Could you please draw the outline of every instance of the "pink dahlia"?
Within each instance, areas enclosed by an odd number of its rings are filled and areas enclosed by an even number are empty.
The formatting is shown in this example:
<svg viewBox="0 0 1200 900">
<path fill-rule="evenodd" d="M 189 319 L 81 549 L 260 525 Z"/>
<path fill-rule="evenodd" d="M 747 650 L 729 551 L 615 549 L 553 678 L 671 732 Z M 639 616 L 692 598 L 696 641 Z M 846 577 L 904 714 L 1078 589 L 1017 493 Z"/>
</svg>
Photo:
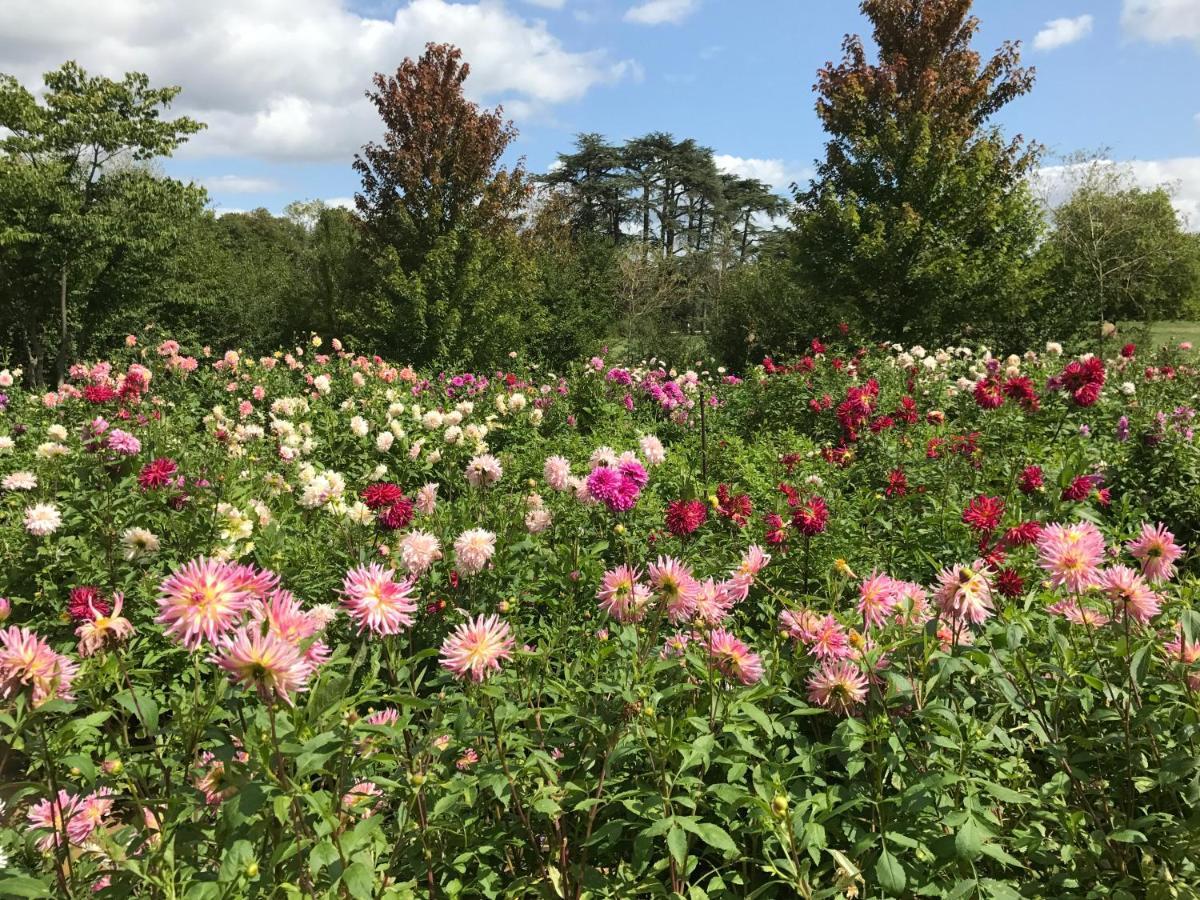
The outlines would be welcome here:
<svg viewBox="0 0 1200 900">
<path fill-rule="evenodd" d="M 352 620 L 358 624 L 358 633 L 368 630 L 378 635 L 391 635 L 399 633 L 413 624 L 413 614 L 416 610 L 411 579 L 396 583 L 391 572 L 375 562 L 367 566 L 359 566 L 347 573 L 343 583 L 342 603 Z"/>
<path fill-rule="evenodd" d="M 454 541 L 456 571 L 463 576 L 471 576 L 480 573 L 488 564 L 495 552 L 496 535 L 488 530 L 476 528 L 465 531 Z"/>
<path fill-rule="evenodd" d="M 243 587 L 244 581 L 225 563 L 203 557 L 192 561 L 170 575 L 161 584 L 157 604 L 161 612 L 154 621 L 166 626 L 166 633 L 191 650 L 196 650 L 204 639 L 215 645 L 232 628 L 250 601 L 250 595 Z"/>
<path fill-rule="evenodd" d="M 689 621 L 695 613 L 699 584 L 694 577 L 689 567 L 672 557 L 661 557 L 647 568 L 650 585 L 663 600 L 668 618 L 672 623 L 681 623 Z"/>
<path fill-rule="evenodd" d="M 1073 593 L 1081 593 L 1094 584 L 1098 576 L 1098 566 L 1104 557 L 1105 541 L 1096 526 L 1089 522 L 1082 522 L 1069 525 L 1054 524 L 1044 527 L 1037 540 L 1040 567 L 1049 573 L 1051 583 L 1055 586 L 1064 586 Z"/>
<path fill-rule="evenodd" d="M 709 634 L 706 642 L 711 664 L 728 679 L 746 685 L 754 684 L 763 678 L 763 667 L 759 655 L 750 651 L 746 644 L 724 629 L 716 629 Z"/>
<path fill-rule="evenodd" d="M 253 623 L 243 626 L 220 640 L 211 661 L 227 671 L 234 682 L 254 688 L 263 700 L 269 702 L 277 698 L 289 705 L 293 705 L 292 694 L 305 690 L 311 670 L 304 660 L 298 647 L 270 631 L 264 631 Z"/>
<path fill-rule="evenodd" d="M 28 628 L 13 626 L 0 631 L 0 699 L 8 699 L 26 688 L 30 689 L 32 702 L 35 707 L 54 699 L 72 700 L 71 684 L 78 671 L 77 664 L 65 656 L 58 654 L 44 641 Z"/>
<path fill-rule="evenodd" d="M 544 479 L 553 490 L 561 492 L 569 489 L 570 469 L 570 462 L 562 456 L 555 455 L 547 458 L 544 463 L 543 472 Z"/>
<path fill-rule="evenodd" d="M 1143 575 L 1151 584 L 1158 584 L 1169 580 L 1175 575 L 1175 563 L 1184 553 L 1183 547 L 1175 543 L 1174 535 L 1161 524 L 1153 525 L 1144 523 L 1138 537 L 1126 545 L 1132 556 L 1141 562 Z"/>
<path fill-rule="evenodd" d="M 426 572 L 434 563 L 442 558 L 441 543 L 435 535 L 421 530 L 415 530 L 405 535 L 401 542 L 400 552 L 401 558 L 409 574 L 415 578 Z"/>
<path fill-rule="evenodd" d="M 993 614 L 991 594 L 990 570 L 982 560 L 976 560 L 972 566 L 955 565 L 940 572 L 934 598 L 939 607 L 942 618 L 956 625 L 969 624 L 981 624 Z"/>
<path fill-rule="evenodd" d="M 895 581 L 889 576 L 881 573 L 872 573 L 859 585 L 860 598 L 857 608 L 867 626 L 872 627 L 882 627 L 891 616 L 897 602 Z"/>
<path fill-rule="evenodd" d="M 868 680 L 857 664 L 846 660 L 825 663 L 811 674 L 807 681 L 809 702 L 822 706 L 840 715 L 848 715 L 855 711 L 866 699 L 868 691 Z"/>
<path fill-rule="evenodd" d="M 96 615 L 82 623 L 76 630 L 76 634 L 79 639 L 78 652 L 81 657 L 89 657 L 102 650 L 109 648 L 125 641 L 134 633 L 134 627 L 129 620 L 121 616 L 123 605 L 123 594 L 119 592 L 114 595 L 114 602 L 111 612 Z"/>
<path fill-rule="evenodd" d="M 1160 598 L 1147 584 L 1137 571 L 1124 565 L 1118 565 L 1101 572 L 1096 585 L 1113 604 L 1114 611 L 1144 625 L 1161 611 Z"/>
<path fill-rule="evenodd" d="M 457 626 L 454 632 L 445 639 L 441 648 L 440 658 L 442 666 L 460 678 L 469 678 L 476 682 L 481 682 L 489 675 L 500 670 L 500 661 L 511 658 L 511 650 L 514 644 L 508 624 L 494 614 L 488 617 L 480 616 Z"/>
<path fill-rule="evenodd" d="M 649 588 L 640 582 L 640 572 L 626 564 L 605 572 L 597 596 L 599 605 L 604 611 L 622 623 L 636 622 L 641 620 L 651 596 Z"/>
</svg>

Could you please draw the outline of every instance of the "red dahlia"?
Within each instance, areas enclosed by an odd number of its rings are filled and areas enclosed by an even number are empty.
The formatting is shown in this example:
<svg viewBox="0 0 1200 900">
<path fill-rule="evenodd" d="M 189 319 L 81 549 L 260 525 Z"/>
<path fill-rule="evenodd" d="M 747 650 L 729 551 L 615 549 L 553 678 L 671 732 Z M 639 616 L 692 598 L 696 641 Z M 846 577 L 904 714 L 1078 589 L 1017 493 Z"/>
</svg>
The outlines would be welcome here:
<svg viewBox="0 0 1200 900">
<path fill-rule="evenodd" d="M 707 518 L 707 510 L 703 502 L 699 500 L 684 500 L 680 499 L 671 502 L 668 506 L 666 517 L 666 527 L 672 534 L 681 537 L 692 533 L 700 527 Z"/>
<path fill-rule="evenodd" d="M 70 592 L 67 612 L 72 620 L 79 622 L 92 621 L 98 616 L 107 616 L 111 611 L 111 606 L 99 589 L 93 586 L 81 586 L 73 588 Z"/>
<path fill-rule="evenodd" d="M 1044 478 L 1042 470 L 1038 465 L 1029 465 L 1023 469 L 1018 481 L 1018 486 L 1021 491 L 1026 494 L 1031 494 L 1041 489 L 1044 484 Z"/>
<path fill-rule="evenodd" d="M 155 489 L 164 487 L 171 483 L 178 470 L 177 464 L 172 459 L 159 457 L 153 460 L 142 468 L 138 476 L 139 486 L 144 490 Z"/>
<path fill-rule="evenodd" d="M 1004 568 L 997 573 L 996 580 L 997 589 L 1003 596 L 1014 598 L 1023 595 L 1025 586 L 1023 578 L 1014 570 L 1010 568 Z"/>
<path fill-rule="evenodd" d="M 103 404 L 111 402 L 119 397 L 117 391 L 111 387 L 104 385 L 88 385 L 82 392 L 84 399 L 93 404 Z"/>
<path fill-rule="evenodd" d="M 411 522 L 414 516 L 414 504 L 411 499 L 402 496 L 389 507 L 379 512 L 378 517 L 379 522 L 385 529 L 396 530 L 404 528 Z"/>
<path fill-rule="evenodd" d="M 812 496 L 805 500 L 796 507 L 792 515 L 792 523 L 800 533 L 810 537 L 821 533 L 826 530 L 829 516 L 828 508 L 825 500 L 819 496 Z"/>
<path fill-rule="evenodd" d="M 360 495 L 365 505 L 372 510 L 377 510 L 392 506 L 403 497 L 403 491 L 396 484 L 389 482 L 380 482 L 369 485 L 362 490 Z"/>
<path fill-rule="evenodd" d="M 1000 498 L 980 495 L 971 500 L 962 515 L 962 521 L 970 527 L 982 533 L 989 533 L 997 527 L 1004 512 L 1004 502 Z"/>
</svg>

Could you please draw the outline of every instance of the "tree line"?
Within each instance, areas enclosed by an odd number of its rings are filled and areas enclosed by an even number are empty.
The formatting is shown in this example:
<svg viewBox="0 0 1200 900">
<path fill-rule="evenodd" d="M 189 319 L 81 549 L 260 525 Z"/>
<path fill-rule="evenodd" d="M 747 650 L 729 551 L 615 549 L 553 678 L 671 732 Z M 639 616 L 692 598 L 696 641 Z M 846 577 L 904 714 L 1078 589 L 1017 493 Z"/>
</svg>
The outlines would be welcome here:
<svg viewBox="0 0 1200 900">
<path fill-rule="evenodd" d="M 862 10 L 872 24 L 873 53 L 857 35 L 845 38 L 842 57 L 817 72 L 815 110 L 829 137 L 813 179 L 782 197 L 760 181 L 720 171 L 711 147 L 659 131 L 619 143 L 586 132 L 541 175 L 504 162 L 517 130 L 501 113 L 465 99 L 469 66 L 455 47 L 437 44 L 375 79 L 366 93 L 380 115 L 381 134 L 351 161 L 361 183 L 353 211 L 305 201 L 283 210 L 215 215 L 202 188 L 164 176 L 156 164 L 205 126 L 191 118 L 166 116 L 181 88 L 155 86 L 140 72 L 115 80 L 88 74 L 72 61 L 47 75 L 40 100 L 11 76 L 0 76 L 0 363 L 21 365 L 32 383 L 53 382 L 73 358 L 101 354 L 128 333 L 150 330 L 195 344 L 269 351 L 312 332 L 338 335 L 354 348 L 420 364 L 493 367 L 515 349 L 556 367 L 607 344 L 635 354 L 684 359 L 707 353 L 734 367 L 797 350 L 843 321 L 866 337 L 928 343 L 971 338 L 1013 350 L 1047 338 L 1088 341 L 1106 320 L 1143 321 L 1200 315 L 1200 240 L 1185 230 L 1164 188 L 1142 189 L 1104 159 L 1077 158 L 1059 169 L 1061 201 L 1038 197 L 1043 148 L 994 125 L 996 112 L 1033 89 L 1034 77 L 1011 42 L 986 58 L 973 47 L 978 25 L 969 0 L 863 0 Z"/>
</svg>

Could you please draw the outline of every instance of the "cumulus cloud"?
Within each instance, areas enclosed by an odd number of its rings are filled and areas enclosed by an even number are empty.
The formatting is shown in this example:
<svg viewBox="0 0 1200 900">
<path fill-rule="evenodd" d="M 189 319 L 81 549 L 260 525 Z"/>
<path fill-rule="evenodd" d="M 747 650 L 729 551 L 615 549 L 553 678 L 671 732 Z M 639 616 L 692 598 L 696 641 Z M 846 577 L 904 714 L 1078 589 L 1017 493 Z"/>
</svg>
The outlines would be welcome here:
<svg viewBox="0 0 1200 900">
<path fill-rule="evenodd" d="M 250 177 L 228 174 L 229 175 L 211 176 L 200 179 L 200 183 L 210 190 L 228 193 L 262 193 L 278 190 L 280 186 L 274 179 Z"/>
<path fill-rule="evenodd" d="M 745 178 L 757 179 L 771 187 L 777 192 L 786 195 L 790 195 L 790 184 L 806 182 L 812 175 L 810 168 L 796 166 L 779 159 L 744 158 L 725 154 L 715 154 L 714 159 L 719 171 Z"/>
<path fill-rule="evenodd" d="M 1122 167 L 1128 177 L 1128 182 L 1144 189 L 1166 188 L 1171 195 L 1173 206 L 1183 219 L 1188 231 L 1200 231 L 1200 157 L 1177 157 L 1159 160 L 1137 160 L 1117 162 L 1109 160 L 1099 161 L 1101 165 Z M 1035 177 L 1035 186 L 1051 206 L 1066 201 L 1078 167 L 1084 164 L 1078 164 L 1042 167 Z"/>
<path fill-rule="evenodd" d="M 642 25 L 678 24 L 698 9 L 700 0 L 646 0 L 628 9 L 623 17 L 626 21 Z"/>
<path fill-rule="evenodd" d="M 565 6 L 565 0 L 524 0 L 528 3 L 545 9 L 560 10 Z"/>
<path fill-rule="evenodd" d="M 31 87 L 40 84 L 40 74 L 71 57 L 93 72 L 116 76 L 128 70 L 147 71 L 153 83 L 184 86 L 175 108 L 208 122 L 209 128 L 185 147 L 189 154 L 244 154 L 273 159 L 343 160 L 379 131 L 378 119 L 364 95 L 374 71 L 393 72 L 405 56 L 417 56 L 430 39 L 457 44 L 472 68 L 466 91 L 478 101 L 517 103 L 534 112 L 580 98 L 593 87 L 637 75 L 633 62 L 612 59 L 604 51 L 568 51 L 543 21 L 527 20 L 497 0 L 467 3 L 444 0 L 408 0 L 388 18 L 370 18 L 354 12 L 347 0 L 174 0 L 167 16 L 160 0 L 6 0 L 0 4 L 0 55 L 6 69 Z"/>
<path fill-rule="evenodd" d="M 1124 0 L 1121 19 L 1122 27 L 1130 37 L 1153 42 L 1167 42 L 1180 39 L 1194 41 L 1200 48 L 1200 3 L 1195 0 Z"/>
<path fill-rule="evenodd" d="M 1077 42 L 1091 33 L 1094 23 L 1093 16 L 1086 14 L 1073 18 L 1059 18 L 1047 22 L 1034 38 L 1034 48 L 1040 50 L 1051 50 Z"/>
</svg>

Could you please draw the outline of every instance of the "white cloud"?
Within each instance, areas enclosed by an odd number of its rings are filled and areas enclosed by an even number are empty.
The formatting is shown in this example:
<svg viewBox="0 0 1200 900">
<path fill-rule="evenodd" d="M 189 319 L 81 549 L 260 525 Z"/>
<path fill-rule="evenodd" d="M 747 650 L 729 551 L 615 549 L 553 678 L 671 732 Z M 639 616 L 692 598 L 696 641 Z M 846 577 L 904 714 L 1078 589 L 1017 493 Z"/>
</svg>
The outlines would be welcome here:
<svg viewBox="0 0 1200 900">
<path fill-rule="evenodd" d="M 334 197 L 323 200 L 326 206 L 352 210 L 356 209 L 353 197 Z"/>
<path fill-rule="evenodd" d="M 667 23 L 678 24 L 698 9 L 700 0 L 646 0 L 626 10 L 624 17 L 625 21 L 646 25 L 655 25 Z"/>
<path fill-rule="evenodd" d="M 1118 162 L 1107 160 L 1100 161 L 1100 165 L 1116 165 L 1124 169 L 1128 176 L 1128 182 L 1144 189 L 1165 187 L 1171 195 L 1174 208 L 1185 221 L 1185 227 L 1191 231 L 1200 231 L 1200 157 L 1177 157 L 1160 160 L 1137 160 Z M 1084 164 L 1078 164 L 1042 167 L 1034 177 L 1036 187 L 1052 206 L 1065 201 L 1076 174 L 1073 170 Z"/>
<path fill-rule="evenodd" d="M 568 51 L 543 21 L 527 20 L 498 0 L 467 3 L 448 0 L 408 0 L 388 19 L 363 17 L 350 9 L 348 0 L 171 0 L 169 16 L 160 0 L 3 0 L 0 4 L 0 55 L 5 69 L 30 86 L 40 85 L 40 74 L 71 57 L 95 73 L 116 76 L 128 70 L 147 71 L 153 84 L 180 84 L 184 89 L 172 110 L 195 115 L 210 126 L 185 146 L 187 154 L 246 154 L 275 159 L 344 160 L 380 130 L 377 115 L 364 96 L 374 71 L 392 72 L 405 56 L 417 56 L 429 40 L 457 44 L 473 69 L 465 88 L 476 101 L 521 103 L 526 111 L 541 111 L 556 104 L 578 99 L 593 87 L 637 75 L 634 62 L 612 60 L 604 51 Z"/>
<path fill-rule="evenodd" d="M 781 159 L 744 158 L 725 154 L 715 154 L 714 159 L 719 171 L 745 178 L 751 178 L 759 180 L 786 196 L 790 196 L 790 184 L 806 182 L 812 175 L 810 168 L 794 166 Z"/>
<path fill-rule="evenodd" d="M 1060 18 L 1048 21 L 1035 37 L 1033 43 L 1036 50 L 1051 50 L 1077 42 L 1091 33 L 1094 23 L 1093 16 L 1087 14 L 1072 18 Z"/>
<path fill-rule="evenodd" d="M 1179 39 L 1195 41 L 1200 45 L 1200 3 L 1195 0 L 1123 0 L 1121 22 L 1126 33 L 1135 38 L 1155 42 L 1166 42 Z"/>
<path fill-rule="evenodd" d="M 231 175 L 225 175 L 200 178 L 200 183 L 210 190 L 219 191 L 227 193 L 258 193 L 274 191 L 279 189 L 280 185 L 274 179 Z"/>
<path fill-rule="evenodd" d="M 565 6 L 565 0 L 524 0 L 528 3 L 545 9 L 560 10 Z"/>
</svg>

